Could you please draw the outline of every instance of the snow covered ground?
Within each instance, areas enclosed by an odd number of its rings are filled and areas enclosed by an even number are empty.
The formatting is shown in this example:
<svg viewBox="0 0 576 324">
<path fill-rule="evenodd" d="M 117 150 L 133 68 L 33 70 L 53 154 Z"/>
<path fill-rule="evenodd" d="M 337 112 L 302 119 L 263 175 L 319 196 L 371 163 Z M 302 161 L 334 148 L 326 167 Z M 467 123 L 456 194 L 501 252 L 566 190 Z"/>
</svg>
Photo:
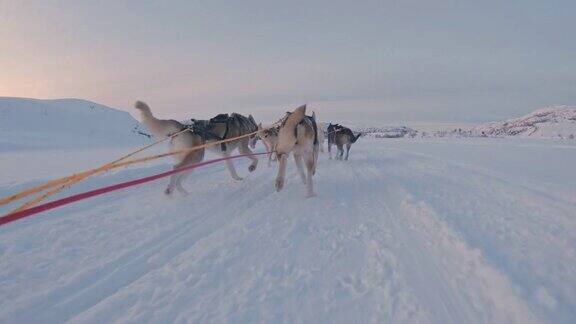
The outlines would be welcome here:
<svg viewBox="0 0 576 324">
<path fill-rule="evenodd" d="M 166 198 L 162 193 L 166 180 L 113 193 L 0 227 L 0 323 L 64 322 L 101 323 L 112 322 L 252 322 L 495 323 L 572 323 L 576 322 L 576 145 L 572 142 L 507 139 L 485 139 L 383 140 L 362 138 L 352 148 L 350 162 L 331 161 L 321 155 L 316 180 L 317 197 L 307 200 L 292 163 L 289 167 L 288 183 L 282 193 L 273 192 L 274 168 L 268 168 L 263 158 L 256 172 L 247 174 L 248 161 L 235 162 L 244 181 L 232 182 L 221 164 L 198 170 L 185 184 L 191 196 Z M 20 164 L 15 152 L 0 152 L 1 169 L 11 171 L 0 176 L 0 196 L 56 176 L 118 156 L 119 151 L 75 152 L 73 160 L 60 165 L 61 153 L 27 152 L 27 157 L 52 166 L 49 170 Z M 168 168 L 167 164 L 154 164 L 102 175 L 69 190 L 67 194 L 149 174 Z"/>
</svg>

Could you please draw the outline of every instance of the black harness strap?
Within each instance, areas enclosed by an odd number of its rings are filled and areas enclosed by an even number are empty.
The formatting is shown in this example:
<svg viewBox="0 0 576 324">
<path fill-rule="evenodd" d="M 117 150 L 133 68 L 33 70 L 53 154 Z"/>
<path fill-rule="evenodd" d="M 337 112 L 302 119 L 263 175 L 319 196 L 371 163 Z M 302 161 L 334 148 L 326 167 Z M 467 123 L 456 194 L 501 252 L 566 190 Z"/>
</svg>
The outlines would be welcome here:
<svg viewBox="0 0 576 324">
<path fill-rule="evenodd" d="M 314 145 L 318 144 L 318 131 L 317 124 L 315 120 L 316 119 L 309 117 L 311 118 L 309 118 L 312 124 L 314 132 L 315 137 L 314 140 Z"/>
<path fill-rule="evenodd" d="M 226 114 L 220 114 L 208 120 L 196 120 L 192 119 L 192 125 L 190 126 L 194 132 L 202 136 L 204 141 L 212 139 L 219 141 L 227 139 L 230 133 L 231 126 L 234 122 L 239 130 L 246 129 L 252 132 L 257 130 L 257 126 L 253 118 L 248 118 L 236 113 L 230 115 Z M 212 131 L 214 124 L 225 124 L 223 135 L 216 134 Z M 221 149 L 224 153 L 227 149 L 227 143 L 220 143 Z"/>
<path fill-rule="evenodd" d="M 302 125 L 308 122 L 311 123 L 312 127 L 314 131 L 314 145 L 318 144 L 318 130 L 316 122 L 313 118 L 309 116 L 305 116 L 298 124 L 298 125 L 302 124 Z M 294 132 L 296 139 L 298 138 L 297 135 L 297 131 L 298 127 L 295 127 Z"/>
<path fill-rule="evenodd" d="M 225 129 L 224 133 L 221 137 L 214 134 L 216 136 L 217 136 L 218 140 L 223 140 L 227 138 L 229 131 L 230 126 L 231 118 L 228 114 L 220 114 L 216 116 L 209 120 L 209 124 L 214 124 L 216 123 L 225 124 Z M 222 143 L 220 144 L 222 152 L 225 152 L 227 149 L 226 143 Z"/>
</svg>

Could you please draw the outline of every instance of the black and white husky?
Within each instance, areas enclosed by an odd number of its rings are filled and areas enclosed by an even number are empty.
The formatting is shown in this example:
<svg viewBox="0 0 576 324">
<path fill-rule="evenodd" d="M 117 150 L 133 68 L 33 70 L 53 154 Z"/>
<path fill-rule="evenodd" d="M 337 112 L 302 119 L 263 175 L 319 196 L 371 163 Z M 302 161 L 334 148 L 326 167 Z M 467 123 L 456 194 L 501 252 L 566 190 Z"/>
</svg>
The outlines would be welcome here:
<svg viewBox="0 0 576 324">
<path fill-rule="evenodd" d="M 225 114 L 221 114 L 209 120 L 192 120 L 192 127 L 195 133 L 202 135 L 207 143 L 231 139 L 237 137 L 244 136 L 244 137 L 221 144 L 210 146 L 208 150 L 228 158 L 236 149 L 242 154 L 253 154 L 249 147 L 250 138 L 244 135 L 256 132 L 258 128 L 251 114 L 247 117 L 233 112 L 231 115 Z M 236 180 L 243 180 L 238 175 L 231 160 L 225 160 L 226 166 L 232 178 Z M 248 169 L 252 173 L 256 168 L 259 160 L 255 157 L 250 155 L 246 157 L 252 161 Z"/>
<path fill-rule="evenodd" d="M 351 129 L 338 124 L 332 124 L 330 123 L 327 128 L 328 146 L 329 158 L 332 158 L 331 149 L 331 145 L 336 145 L 338 151 L 336 155 L 336 159 L 341 160 L 343 159 L 344 150 L 344 146 L 346 146 L 346 155 L 343 160 L 348 160 L 349 154 L 350 149 L 352 144 L 356 142 L 361 135 L 361 133 L 354 135 Z"/>
</svg>

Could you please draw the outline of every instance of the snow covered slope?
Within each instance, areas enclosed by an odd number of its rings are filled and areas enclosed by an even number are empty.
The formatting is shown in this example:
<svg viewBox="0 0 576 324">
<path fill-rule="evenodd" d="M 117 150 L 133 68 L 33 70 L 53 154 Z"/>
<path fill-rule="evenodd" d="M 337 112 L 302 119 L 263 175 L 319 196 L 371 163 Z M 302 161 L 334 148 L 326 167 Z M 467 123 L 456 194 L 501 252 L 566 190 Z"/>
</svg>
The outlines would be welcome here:
<svg viewBox="0 0 576 324">
<path fill-rule="evenodd" d="M 256 172 L 248 174 L 248 161 L 235 163 L 245 181 L 232 182 L 221 164 L 196 171 L 185 184 L 190 196 L 167 198 L 163 195 L 164 181 L 111 194 L 0 227 L 0 322 L 15 323 L 55 322 L 88 323 L 251 322 L 370 323 L 575 323 L 576 313 L 576 204 L 529 181 L 519 182 L 520 170 L 510 179 L 504 171 L 510 166 L 531 173 L 550 168 L 548 164 L 529 159 L 517 166 L 513 157 L 537 150 L 539 145 L 528 147 L 511 139 L 486 139 L 439 146 L 404 139 L 387 141 L 363 138 L 353 146 L 348 164 L 321 156 L 315 179 L 318 197 L 307 199 L 291 162 L 285 191 L 277 194 L 272 187 L 276 168 L 267 168 L 262 160 Z M 156 165 L 100 176 L 72 190 L 85 190 L 94 186 L 150 174 L 169 167 Z M 572 146 L 546 146 L 545 155 L 551 159 L 561 158 L 568 165 L 576 163 L 576 149 Z M 28 185 L 24 184 L 0 187 L 0 195 Z M 490 164 L 494 156 L 512 160 L 495 165 Z M 576 173 L 560 169 L 565 178 L 576 180 Z M 466 160 L 454 161 L 462 154 L 470 155 Z M 482 145 L 482 150 L 473 150 L 475 145 Z M 487 172 L 496 167 L 498 174 Z"/>
<path fill-rule="evenodd" d="M 515 136 L 545 138 L 569 138 L 574 139 L 576 136 L 576 107 L 562 106 L 550 107 L 537 110 L 530 114 L 520 118 L 512 119 L 502 122 L 495 122 L 481 125 L 473 128 L 473 132 L 477 135 L 496 136 Z"/>
<path fill-rule="evenodd" d="M 41 148 L 78 148 L 140 145 L 148 141 L 147 137 L 140 134 L 141 129 L 138 123 L 129 113 L 84 100 L 76 99 L 68 99 L 46 100 L 19 98 L 0 97 L 0 150 L 12 149 Z"/>
</svg>

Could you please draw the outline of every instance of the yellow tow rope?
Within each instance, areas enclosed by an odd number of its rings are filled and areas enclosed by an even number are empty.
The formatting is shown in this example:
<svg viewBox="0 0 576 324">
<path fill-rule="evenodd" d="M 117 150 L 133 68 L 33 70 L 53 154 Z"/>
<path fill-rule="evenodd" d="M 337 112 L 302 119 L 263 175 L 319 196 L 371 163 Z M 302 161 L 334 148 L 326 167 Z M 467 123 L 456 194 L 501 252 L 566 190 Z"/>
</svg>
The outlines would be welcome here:
<svg viewBox="0 0 576 324">
<path fill-rule="evenodd" d="M 53 187 L 56 187 L 25 203 L 8 213 L 9 214 L 27 209 L 36 205 L 51 196 L 74 184 L 79 182 L 91 176 L 108 171 L 115 168 L 124 167 L 134 164 L 145 162 L 165 157 L 183 153 L 187 153 L 228 142 L 248 137 L 256 134 L 258 131 L 253 132 L 227 139 L 208 143 L 198 146 L 136 159 L 124 161 L 136 154 L 185 132 L 191 129 L 187 128 L 170 136 L 147 145 L 99 167 L 68 176 L 53 180 L 41 185 L 25 190 L 4 198 L 0 199 L 0 206 L 8 204 L 12 202 Z M 268 128 L 274 127 L 278 122 L 277 122 Z"/>
</svg>

